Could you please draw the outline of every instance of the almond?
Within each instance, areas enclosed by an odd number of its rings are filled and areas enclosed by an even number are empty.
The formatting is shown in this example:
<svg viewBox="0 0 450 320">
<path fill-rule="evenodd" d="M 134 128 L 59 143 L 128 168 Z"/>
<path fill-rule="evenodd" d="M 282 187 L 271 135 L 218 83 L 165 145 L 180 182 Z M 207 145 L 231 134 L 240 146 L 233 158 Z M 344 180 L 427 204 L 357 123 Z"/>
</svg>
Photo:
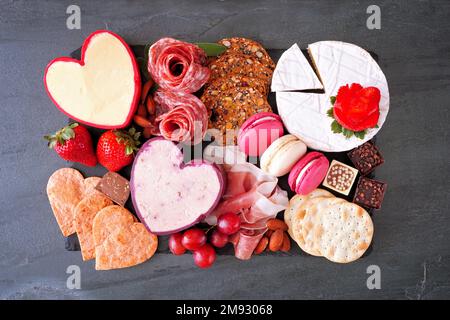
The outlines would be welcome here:
<svg viewBox="0 0 450 320">
<path fill-rule="evenodd" d="M 152 96 L 148 96 L 147 98 L 146 105 L 147 111 L 150 115 L 154 115 L 156 111 L 156 105 L 154 100 Z"/>
<path fill-rule="evenodd" d="M 284 252 L 286 252 L 290 251 L 291 245 L 291 243 L 289 235 L 285 232 L 283 234 L 283 242 L 280 250 Z"/>
<path fill-rule="evenodd" d="M 269 219 L 267 223 L 267 228 L 270 230 L 276 230 L 280 229 L 283 231 L 287 231 L 288 229 L 288 228 L 287 224 L 283 221 L 279 219 Z"/>
<path fill-rule="evenodd" d="M 143 136 L 145 139 L 149 139 L 152 135 L 152 129 L 151 127 L 147 127 L 145 128 L 144 128 L 143 132 Z"/>
<path fill-rule="evenodd" d="M 151 127 L 152 125 L 150 121 L 144 117 L 143 117 L 139 115 L 135 115 L 133 121 L 139 126 L 144 128 Z"/>
<path fill-rule="evenodd" d="M 151 79 L 150 79 L 143 85 L 141 93 L 141 102 L 144 103 L 152 86 L 154 85 L 154 81 Z"/>
<path fill-rule="evenodd" d="M 284 233 L 283 230 L 279 229 L 278 229 L 274 231 L 270 238 L 269 243 L 269 247 L 270 251 L 275 252 L 279 250 L 283 244 Z"/>
<path fill-rule="evenodd" d="M 258 254 L 262 253 L 266 248 L 269 242 L 269 239 L 265 236 L 263 237 L 262 237 L 255 249 L 253 253 L 257 255 Z"/>
<path fill-rule="evenodd" d="M 146 108 L 143 104 L 139 104 L 137 111 L 137 115 L 144 117 L 148 116 L 147 115 L 147 111 Z"/>
</svg>

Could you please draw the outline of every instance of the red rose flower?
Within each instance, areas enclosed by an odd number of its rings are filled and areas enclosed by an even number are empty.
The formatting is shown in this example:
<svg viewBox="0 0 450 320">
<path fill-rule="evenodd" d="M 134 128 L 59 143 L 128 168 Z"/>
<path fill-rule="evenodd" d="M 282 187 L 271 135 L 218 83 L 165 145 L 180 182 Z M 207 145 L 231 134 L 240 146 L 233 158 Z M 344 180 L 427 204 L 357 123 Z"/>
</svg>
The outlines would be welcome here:
<svg viewBox="0 0 450 320">
<path fill-rule="evenodd" d="M 380 113 L 379 110 L 379 104 L 381 96 L 378 88 L 374 87 L 368 87 L 364 88 L 359 84 L 353 83 L 353 84 L 340 87 L 333 108 L 333 114 L 336 121 L 344 128 L 356 132 L 375 127 L 377 125 Z"/>
</svg>

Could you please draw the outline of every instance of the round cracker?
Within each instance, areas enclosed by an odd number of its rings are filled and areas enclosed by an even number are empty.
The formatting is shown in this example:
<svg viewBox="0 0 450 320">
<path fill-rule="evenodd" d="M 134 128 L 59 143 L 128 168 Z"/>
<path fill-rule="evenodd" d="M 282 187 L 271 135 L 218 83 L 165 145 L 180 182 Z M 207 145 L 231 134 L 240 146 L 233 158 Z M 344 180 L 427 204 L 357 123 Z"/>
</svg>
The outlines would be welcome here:
<svg viewBox="0 0 450 320">
<path fill-rule="evenodd" d="M 315 252 L 323 256 L 317 241 L 317 237 L 321 235 L 323 231 L 322 228 L 322 213 L 335 203 L 342 203 L 347 201 L 341 198 L 332 197 L 334 198 L 319 198 L 311 199 L 304 207 L 304 216 L 302 221 L 302 225 L 301 229 L 297 229 L 300 233 L 296 234 L 299 238 L 303 245 L 305 249 L 310 251 Z"/>
<path fill-rule="evenodd" d="M 84 261 L 89 260 L 95 257 L 95 246 L 92 231 L 93 222 L 94 218 L 99 211 L 104 208 L 113 205 L 112 201 L 104 195 L 98 193 L 94 193 L 82 199 L 74 209 L 75 221 L 75 226 L 81 249 L 82 257 Z"/>
<path fill-rule="evenodd" d="M 84 178 L 80 172 L 71 168 L 63 168 L 54 172 L 50 177 L 48 181 L 46 190 L 52 210 L 63 235 L 67 237 L 75 232 L 74 215 L 74 209 L 84 196 Z"/>
<path fill-rule="evenodd" d="M 245 55 L 250 56 L 259 61 L 264 65 L 272 70 L 276 69 L 275 68 L 275 64 L 273 60 L 272 60 L 270 56 L 261 44 L 253 40 L 239 37 L 235 37 L 231 38 L 226 38 L 219 41 L 219 43 L 224 45 L 228 48 L 227 53 L 232 52 L 237 52 Z"/>
<path fill-rule="evenodd" d="M 331 261 L 338 263 L 348 263 L 359 259 L 369 247 L 372 240 L 374 229 L 372 220 L 369 214 L 361 207 L 353 203 L 345 202 L 337 203 L 332 206 L 322 214 L 323 232 L 317 240 L 321 251 L 325 257 Z"/>
</svg>

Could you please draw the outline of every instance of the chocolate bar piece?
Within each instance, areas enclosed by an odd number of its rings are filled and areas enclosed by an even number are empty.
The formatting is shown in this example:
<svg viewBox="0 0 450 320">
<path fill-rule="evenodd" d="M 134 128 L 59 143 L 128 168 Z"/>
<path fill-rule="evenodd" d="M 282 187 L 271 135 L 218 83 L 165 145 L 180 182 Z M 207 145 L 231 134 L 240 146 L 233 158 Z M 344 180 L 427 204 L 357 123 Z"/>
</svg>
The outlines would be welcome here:
<svg viewBox="0 0 450 320">
<path fill-rule="evenodd" d="M 107 172 L 95 188 L 104 194 L 108 197 L 114 202 L 122 206 L 124 206 L 130 195 L 130 190 L 129 181 L 117 173 L 113 172 Z"/>
<path fill-rule="evenodd" d="M 361 176 L 358 183 L 353 202 L 360 205 L 365 207 L 370 208 L 380 209 L 383 201 L 384 195 L 386 191 L 387 185 L 386 183 L 371 179 Z"/>
<path fill-rule="evenodd" d="M 326 176 L 322 184 L 328 188 L 344 195 L 348 195 L 353 185 L 355 180 L 358 173 L 358 170 L 336 160 L 333 160 L 329 168 Z"/>
<path fill-rule="evenodd" d="M 379 150 L 375 145 L 375 144 L 369 141 L 354 149 L 348 153 L 348 156 L 354 165 L 360 172 L 362 175 L 366 175 L 373 171 L 375 168 L 384 163 L 384 160 Z"/>
</svg>

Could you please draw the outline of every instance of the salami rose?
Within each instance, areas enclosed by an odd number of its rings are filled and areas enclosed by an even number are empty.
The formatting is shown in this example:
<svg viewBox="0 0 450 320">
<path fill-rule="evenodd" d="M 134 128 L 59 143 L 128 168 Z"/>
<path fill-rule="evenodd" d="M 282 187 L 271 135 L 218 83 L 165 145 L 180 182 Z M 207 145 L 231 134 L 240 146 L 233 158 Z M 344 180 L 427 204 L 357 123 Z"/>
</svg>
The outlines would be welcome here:
<svg viewBox="0 0 450 320">
<path fill-rule="evenodd" d="M 159 130 L 161 135 L 166 139 L 179 142 L 188 142 L 194 144 L 200 143 L 206 132 L 208 124 L 208 117 L 206 108 L 200 99 L 189 93 L 177 91 L 169 91 L 158 89 L 154 97 L 157 107 L 160 112 L 156 119 L 156 123 L 159 124 Z"/>
<path fill-rule="evenodd" d="M 179 90 L 184 92 L 191 93 L 198 91 L 208 80 L 210 72 L 206 66 L 207 57 L 204 51 L 196 45 L 170 38 L 162 38 L 150 47 L 148 55 L 148 70 L 155 82 L 162 88 L 170 90 Z"/>
</svg>

